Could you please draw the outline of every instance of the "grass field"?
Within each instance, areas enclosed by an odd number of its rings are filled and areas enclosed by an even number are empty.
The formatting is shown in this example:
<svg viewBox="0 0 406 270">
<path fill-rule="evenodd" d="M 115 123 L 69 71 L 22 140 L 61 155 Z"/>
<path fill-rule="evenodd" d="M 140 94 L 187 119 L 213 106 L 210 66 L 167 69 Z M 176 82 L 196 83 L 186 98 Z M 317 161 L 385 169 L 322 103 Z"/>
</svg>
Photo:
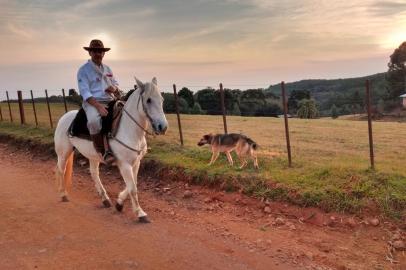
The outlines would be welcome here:
<svg viewBox="0 0 406 270">
<path fill-rule="evenodd" d="M 231 116 L 227 118 L 229 132 L 243 133 L 249 136 L 259 144 L 259 161 L 260 169 L 257 173 L 252 167 L 252 163 L 245 171 L 229 167 L 224 156 L 219 159 L 213 167 L 207 167 L 211 152 L 206 148 L 200 148 L 195 145 L 202 135 L 211 132 L 223 133 L 222 116 L 209 116 L 181 115 L 185 147 L 180 147 L 176 115 L 167 115 L 170 126 L 167 135 L 149 139 L 151 150 L 147 158 L 159 160 L 165 165 L 184 168 L 185 172 L 204 182 L 216 179 L 229 179 L 233 184 L 237 181 L 244 191 L 255 196 L 289 201 L 306 206 L 317 206 L 327 210 L 357 212 L 373 203 L 388 216 L 401 217 L 406 207 L 406 172 L 404 163 L 406 156 L 402 142 L 406 142 L 406 123 L 386 122 L 373 122 L 376 171 L 369 170 L 369 155 L 367 122 L 358 121 L 323 119 L 311 120 L 289 119 L 293 167 L 288 169 L 283 118 L 241 117 Z M 40 130 L 28 127 L 22 128 L 2 123 L 0 131 L 17 133 L 21 136 L 33 136 L 48 141 L 52 141 L 52 131 L 46 128 Z M 42 126 L 49 126 L 46 104 L 40 104 L 38 108 L 39 119 Z M 63 104 L 50 104 L 55 120 L 64 112 Z M 6 107 L 1 103 L 4 118 Z M 34 123 L 32 119 L 27 116 L 27 122 Z M 231 185 L 230 189 L 235 189 L 235 185 Z"/>
<path fill-rule="evenodd" d="M 38 124 L 43 127 L 50 127 L 50 123 L 47 105 L 46 103 L 36 103 L 35 106 L 36 108 Z M 55 127 L 58 120 L 65 112 L 64 104 L 54 103 L 50 103 L 51 112 L 53 125 Z M 28 124 L 35 125 L 35 120 L 33 107 L 31 103 L 24 103 L 24 108 L 26 123 Z M 20 123 L 19 107 L 17 103 L 10 103 L 12 116 L 15 123 Z M 7 103 L 0 103 L 1 110 L 4 121 L 10 121 L 10 115 L 8 105 Z M 78 106 L 73 104 L 67 104 L 68 110 L 78 109 Z"/>
</svg>

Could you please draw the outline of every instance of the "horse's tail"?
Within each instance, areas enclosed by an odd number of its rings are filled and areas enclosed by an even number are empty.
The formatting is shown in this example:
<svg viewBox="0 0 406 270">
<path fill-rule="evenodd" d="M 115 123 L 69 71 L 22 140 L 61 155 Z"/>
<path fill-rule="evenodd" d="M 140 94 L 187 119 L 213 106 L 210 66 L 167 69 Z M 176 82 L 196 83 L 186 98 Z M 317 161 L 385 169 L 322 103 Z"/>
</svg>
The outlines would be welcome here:
<svg viewBox="0 0 406 270">
<path fill-rule="evenodd" d="M 68 190 L 70 189 L 72 185 L 72 181 L 73 165 L 73 161 L 74 153 L 72 152 L 68 158 L 67 160 L 65 172 L 63 178 L 63 179 L 65 186 Z"/>
</svg>

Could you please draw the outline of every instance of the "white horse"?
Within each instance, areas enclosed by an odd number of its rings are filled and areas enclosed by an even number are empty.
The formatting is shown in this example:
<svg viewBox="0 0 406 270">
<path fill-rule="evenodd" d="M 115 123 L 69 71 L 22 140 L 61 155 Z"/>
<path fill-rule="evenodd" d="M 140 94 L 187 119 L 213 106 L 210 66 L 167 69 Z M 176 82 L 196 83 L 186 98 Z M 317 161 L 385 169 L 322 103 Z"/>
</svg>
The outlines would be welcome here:
<svg viewBox="0 0 406 270">
<path fill-rule="evenodd" d="M 153 77 L 152 82 L 144 84 L 136 78 L 138 89 L 131 94 L 124 107 L 123 112 L 115 138 L 109 139 L 110 146 L 116 158 L 116 163 L 127 187 L 119 194 L 116 205 L 118 211 L 122 210 L 124 201 L 129 194 L 131 199 L 133 211 L 137 215 L 140 222 L 149 222 L 146 214 L 139 205 L 137 191 L 137 176 L 141 160 L 147 151 L 147 144 L 145 136 L 147 132 L 149 123 L 155 134 L 165 134 L 168 124 L 163 109 L 163 99 L 157 85 L 157 80 Z M 96 188 L 100 196 L 105 207 L 111 207 L 111 201 L 99 177 L 99 165 L 102 160 L 100 154 L 98 154 L 93 146 L 92 141 L 75 137 L 69 136 L 68 130 L 77 113 L 77 110 L 68 112 L 61 117 L 56 128 L 54 137 L 55 145 L 55 149 L 58 159 L 56 171 L 56 177 L 59 187 L 59 191 L 62 201 L 68 201 L 67 188 L 71 183 L 74 147 L 84 156 L 89 160 L 91 176 L 95 183 Z"/>
</svg>

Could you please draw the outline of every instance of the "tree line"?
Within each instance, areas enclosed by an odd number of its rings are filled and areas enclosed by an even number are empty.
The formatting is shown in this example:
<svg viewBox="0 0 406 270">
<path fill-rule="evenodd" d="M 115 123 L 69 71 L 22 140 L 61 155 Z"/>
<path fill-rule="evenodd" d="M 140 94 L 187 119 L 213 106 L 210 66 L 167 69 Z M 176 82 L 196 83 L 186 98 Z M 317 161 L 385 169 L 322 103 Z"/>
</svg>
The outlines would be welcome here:
<svg viewBox="0 0 406 270">
<path fill-rule="evenodd" d="M 248 89 L 243 91 L 239 89 L 224 89 L 224 98 L 226 113 L 229 115 L 254 116 L 277 116 L 282 113 L 280 98 L 271 93 L 265 91 L 261 88 L 259 89 Z M 217 115 L 222 114 L 220 91 L 210 87 L 199 90 L 194 93 L 186 87 L 183 87 L 178 93 L 179 112 L 186 114 L 200 114 Z M 164 102 L 164 108 L 165 112 L 172 113 L 176 112 L 175 103 L 175 98 L 173 93 L 167 93 L 163 92 Z"/>
<path fill-rule="evenodd" d="M 380 114 L 393 110 L 401 106 L 400 95 L 406 93 L 406 42 L 403 42 L 393 53 L 388 64 L 388 72 L 357 78 L 326 80 L 304 80 L 286 84 L 288 99 L 288 114 L 302 118 L 316 118 L 320 116 L 330 116 L 334 118 L 338 116 L 365 112 L 365 82 L 368 78 L 371 83 L 373 113 Z M 242 90 L 238 89 L 224 89 L 225 108 L 227 115 L 254 116 L 277 116 L 282 114 L 283 110 L 280 91 L 281 85 L 277 84 L 264 88 Z M 193 92 L 185 86 L 178 93 L 179 111 L 184 114 L 200 114 L 217 115 L 222 114 L 220 90 L 209 87 Z M 174 93 L 162 93 L 164 100 L 164 112 L 169 113 L 176 113 Z M 67 101 L 81 105 L 82 99 L 75 89 L 69 89 Z M 63 102 L 62 96 L 49 96 L 49 102 Z M 44 96 L 34 99 L 38 102 L 45 102 Z"/>
</svg>

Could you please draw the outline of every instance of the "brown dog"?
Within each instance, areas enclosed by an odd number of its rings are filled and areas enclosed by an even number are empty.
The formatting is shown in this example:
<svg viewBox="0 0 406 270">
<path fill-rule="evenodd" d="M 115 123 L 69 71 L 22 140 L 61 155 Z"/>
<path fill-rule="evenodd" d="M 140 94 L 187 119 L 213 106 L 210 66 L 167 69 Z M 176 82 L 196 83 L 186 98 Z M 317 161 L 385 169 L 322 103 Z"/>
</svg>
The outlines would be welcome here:
<svg viewBox="0 0 406 270">
<path fill-rule="evenodd" d="M 229 162 L 232 167 L 233 165 L 233 160 L 230 153 L 233 151 L 235 151 L 241 162 L 240 169 L 247 165 L 246 157 L 249 156 L 253 160 L 254 166 L 257 170 L 259 168 L 257 158 L 255 151 L 257 148 L 257 144 L 251 139 L 245 135 L 232 133 L 233 134 L 215 134 L 217 135 L 210 134 L 204 135 L 201 139 L 196 145 L 201 146 L 207 144 L 211 145 L 212 155 L 209 165 L 213 164 L 216 160 L 221 152 L 225 153 Z"/>
</svg>

